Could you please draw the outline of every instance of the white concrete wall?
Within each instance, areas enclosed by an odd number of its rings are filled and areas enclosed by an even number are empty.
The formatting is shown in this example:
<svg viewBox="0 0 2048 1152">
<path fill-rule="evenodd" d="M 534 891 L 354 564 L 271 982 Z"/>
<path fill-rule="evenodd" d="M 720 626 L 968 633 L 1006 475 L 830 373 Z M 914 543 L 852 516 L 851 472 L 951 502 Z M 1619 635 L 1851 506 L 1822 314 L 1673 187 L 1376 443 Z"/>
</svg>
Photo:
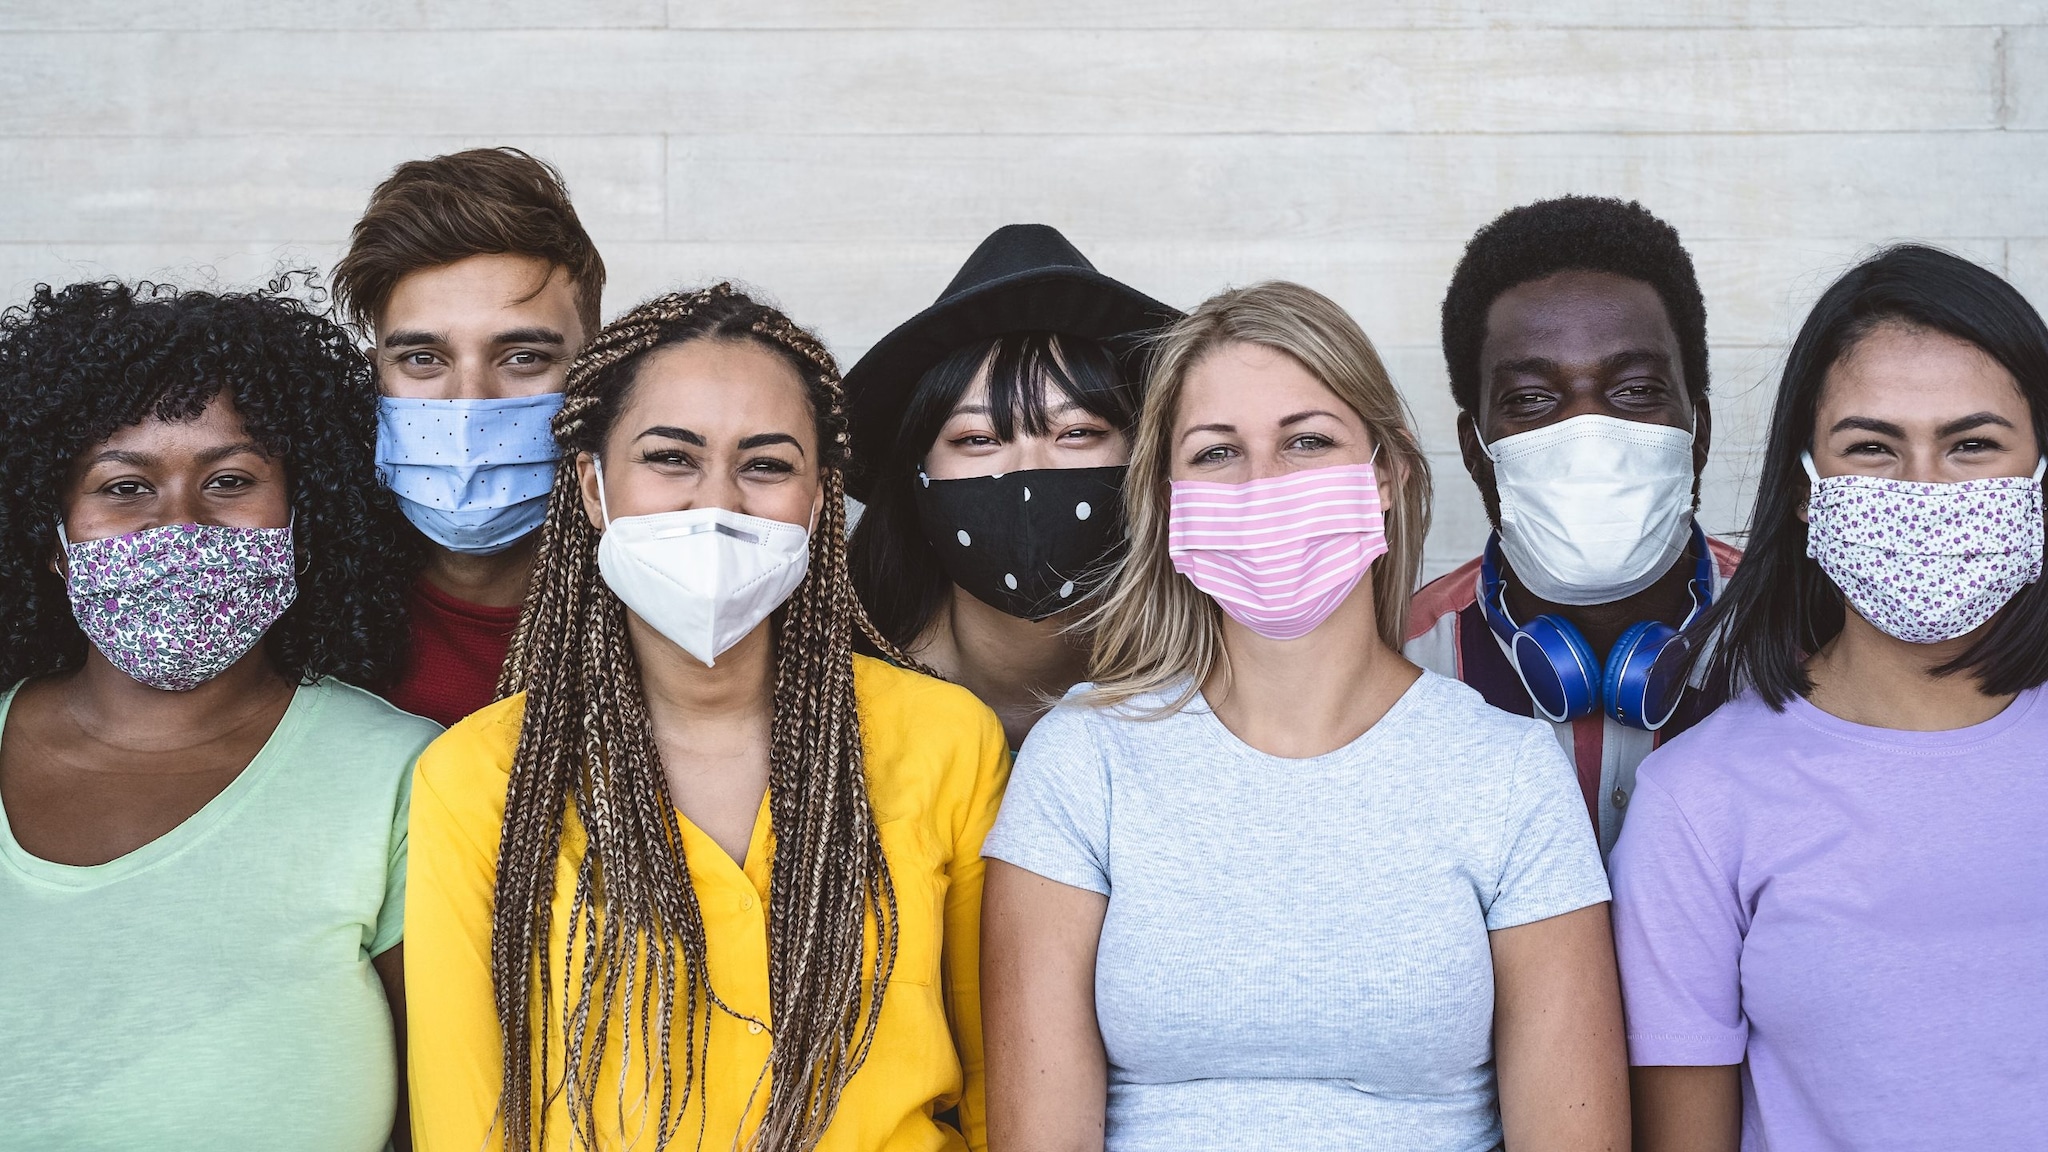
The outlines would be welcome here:
<svg viewBox="0 0 2048 1152">
<path fill-rule="evenodd" d="M 1706 509 L 1711 528 L 1739 525 L 1783 349 L 1812 296 L 1861 252 L 1896 237 L 1934 240 L 1985 261 L 2048 305 L 2048 0 L 1556 0 L 1512 6 L 1475 0 L 1032 0 L 95 0 L 0 0 L 0 300 L 19 301 L 34 283 L 106 275 L 239 285 L 286 264 L 329 266 L 372 185 L 400 160 L 488 142 L 519 144 L 559 163 L 612 271 L 608 314 L 666 287 L 732 276 L 768 292 L 848 358 L 932 298 L 981 236 L 1005 221 L 1061 226 L 1103 269 L 1183 307 L 1226 285 L 1287 276 L 1334 294 L 1381 344 L 1436 454 L 1440 495 L 1431 571 L 1473 554 L 1484 534 L 1477 501 L 1457 461 L 1436 328 L 1442 288 L 1469 233 L 1509 205 L 1570 190 L 1635 196 L 1678 226 L 1698 260 L 1708 299 L 1718 434 Z"/>
</svg>

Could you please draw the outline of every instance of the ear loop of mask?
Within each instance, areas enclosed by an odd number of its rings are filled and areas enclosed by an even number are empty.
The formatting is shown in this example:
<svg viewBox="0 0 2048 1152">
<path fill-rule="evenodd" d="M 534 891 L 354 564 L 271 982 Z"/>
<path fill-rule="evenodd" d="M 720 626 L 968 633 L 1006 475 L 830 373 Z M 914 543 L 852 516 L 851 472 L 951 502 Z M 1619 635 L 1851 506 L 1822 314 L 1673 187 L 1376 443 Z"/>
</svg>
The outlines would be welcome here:
<svg viewBox="0 0 2048 1152">
<path fill-rule="evenodd" d="M 600 506 L 603 526 L 607 531 L 610 526 L 610 522 L 601 456 L 593 452 L 592 458 L 600 499 Z"/>
</svg>

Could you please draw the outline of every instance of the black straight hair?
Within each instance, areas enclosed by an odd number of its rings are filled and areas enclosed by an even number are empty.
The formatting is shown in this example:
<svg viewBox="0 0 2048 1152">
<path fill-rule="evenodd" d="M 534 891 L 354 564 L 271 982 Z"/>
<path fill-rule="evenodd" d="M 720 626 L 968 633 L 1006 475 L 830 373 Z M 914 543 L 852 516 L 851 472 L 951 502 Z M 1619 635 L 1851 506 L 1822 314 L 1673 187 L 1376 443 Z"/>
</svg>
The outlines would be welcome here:
<svg viewBox="0 0 2048 1152">
<path fill-rule="evenodd" d="M 1775 710 L 1812 691 L 1804 660 L 1841 632 L 1844 618 L 1843 594 L 1807 552 L 1807 526 L 1802 516 L 1811 488 L 1799 457 L 1812 446 L 1817 409 L 1829 370 L 1875 330 L 1896 323 L 1946 334 L 1978 347 L 2012 375 L 2029 404 L 2037 442 L 2048 447 L 2048 327 L 2020 293 L 1999 276 L 1967 260 L 1928 246 L 1907 244 L 1887 248 L 1838 279 L 1812 308 L 1792 347 L 1778 392 L 1745 554 L 1722 597 L 1695 626 L 1689 638 L 1697 651 L 1716 634 L 1708 673 L 1736 687 L 1750 686 Z M 2012 694 L 2048 682 L 2048 581 L 2035 581 L 2000 609 L 1985 634 L 1957 659 L 1934 670 L 1939 676 L 1969 671 L 1987 695 Z"/>
<path fill-rule="evenodd" d="M 1036 331 L 1009 333 L 965 345 L 923 373 L 907 404 L 894 441 L 875 470 L 875 482 L 850 542 L 849 563 L 853 584 L 878 632 L 906 651 L 923 635 L 949 598 L 950 580 L 922 531 L 913 491 L 916 474 L 946 421 L 986 364 L 990 415 L 996 435 L 1007 442 L 1020 432 L 1040 436 L 1049 430 L 1052 410 L 1070 400 L 1126 434 L 1136 422 L 1139 405 L 1138 378 L 1107 344 L 1091 339 Z M 856 649 L 875 655 L 863 638 Z"/>
</svg>

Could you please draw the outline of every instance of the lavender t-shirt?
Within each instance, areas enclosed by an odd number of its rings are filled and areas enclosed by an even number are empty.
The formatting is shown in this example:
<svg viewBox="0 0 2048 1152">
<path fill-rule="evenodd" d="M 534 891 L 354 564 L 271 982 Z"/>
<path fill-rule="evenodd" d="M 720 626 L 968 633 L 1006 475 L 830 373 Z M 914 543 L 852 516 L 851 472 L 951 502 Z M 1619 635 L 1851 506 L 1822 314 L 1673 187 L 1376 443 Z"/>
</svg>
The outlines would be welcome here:
<svg viewBox="0 0 2048 1152">
<path fill-rule="evenodd" d="M 1852 724 L 1798 699 L 1776 714 L 1751 694 L 1737 699 L 1647 759 L 1611 867 L 1631 1062 L 1636 1065 L 1743 1065 L 1743 1150 L 1750 1151 L 2048 1148 L 2048 706 L 2035 688 L 1984 724 L 1945 732 L 1898 731 Z"/>
</svg>

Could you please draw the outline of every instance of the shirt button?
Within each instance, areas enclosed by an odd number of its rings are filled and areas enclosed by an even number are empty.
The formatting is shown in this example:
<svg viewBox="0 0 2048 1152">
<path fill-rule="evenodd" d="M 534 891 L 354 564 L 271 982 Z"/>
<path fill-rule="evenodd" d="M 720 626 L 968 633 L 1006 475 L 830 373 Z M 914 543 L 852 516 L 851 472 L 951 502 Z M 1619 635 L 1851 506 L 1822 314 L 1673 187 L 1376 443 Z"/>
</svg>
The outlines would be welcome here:
<svg viewBox="0 0 2048 1152">
<path fill-rule="evenodd" d="M 1617 788 L 1613 791 L 1611 799 L 1614 807 L 1618 809 L 1626 807 L 1629 801 L 1629 794 L 1621 788 Z"/>
<path fill-rule="evenodd" d="M 762 1025 L 757 1021 L 749 1021 L 747 1027 L 750 1034 L 759 1035 L 763 1030 Z"/>
<path fill-rule="evenodd" d="M 749 910 L 753 908 L 755 903 L 754 898 L 750 895 L 741 897 L 740 905 L 743 910 Z"/>
</svg>

